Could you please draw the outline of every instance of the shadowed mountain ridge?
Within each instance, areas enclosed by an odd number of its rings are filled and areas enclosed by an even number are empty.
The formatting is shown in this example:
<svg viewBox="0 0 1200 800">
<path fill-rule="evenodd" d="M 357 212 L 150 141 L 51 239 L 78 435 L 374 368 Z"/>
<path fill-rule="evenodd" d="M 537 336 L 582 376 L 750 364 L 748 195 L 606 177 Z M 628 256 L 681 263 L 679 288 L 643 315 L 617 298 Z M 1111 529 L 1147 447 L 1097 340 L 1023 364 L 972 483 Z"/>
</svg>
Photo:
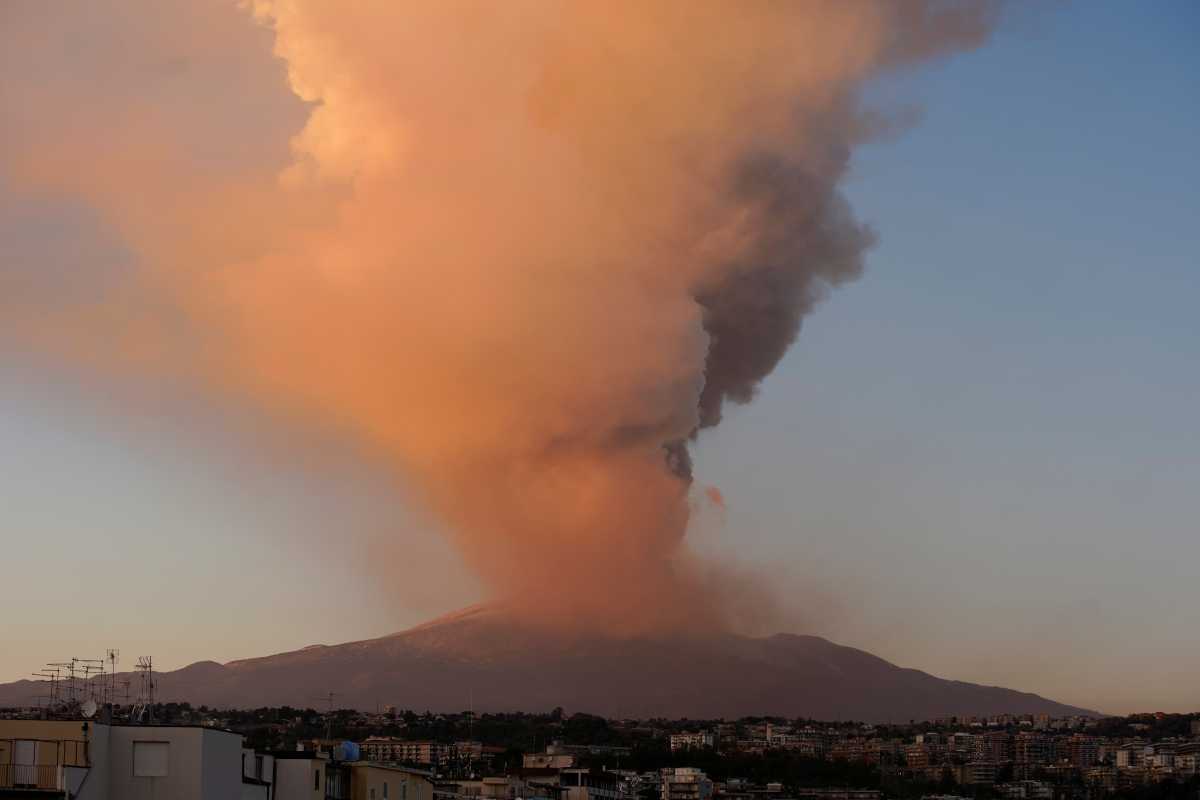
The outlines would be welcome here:
<svg viewBox="0 0 1200 800">
<path fill-rule="evenodd" d="M 957 715 L 989 715 L 1002 713 L 1097 714 L 1028 693 L 939 678 L 918 670 L 899 667 L 869 653 L 810 635 L 782 634 L 759 638 L 728 634 L 614 638 L 578 633 L 560 634 L 530 627 L 491 607 L 473 607 L 385 637 L 336 645 L 315 645 L 291 652 L 218 664 L 209 660 L 157 675 L 157 698 L 220 707 L 309 706 L 317 694 L 334 690 L 344 706 L 368 709 L 384 703 L 417 710 L 459 711 L 472 704 L 477 711 L 547 710 L 558 707 L 615 717 L 732 718 L 753 714 L 889 722 Z M 26 705 L 46 688 L 35 681 L 0 685 L 0 705 Z"/>
</svg>

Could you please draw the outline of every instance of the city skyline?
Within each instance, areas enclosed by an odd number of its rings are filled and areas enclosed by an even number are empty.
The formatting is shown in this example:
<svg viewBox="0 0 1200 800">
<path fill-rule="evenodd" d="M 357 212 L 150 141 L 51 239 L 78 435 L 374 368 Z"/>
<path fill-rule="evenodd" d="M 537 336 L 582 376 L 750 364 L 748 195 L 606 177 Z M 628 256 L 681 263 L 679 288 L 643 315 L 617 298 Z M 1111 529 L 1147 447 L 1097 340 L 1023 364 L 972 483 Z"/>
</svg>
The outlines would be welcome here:
<svg viewBox="0 0 1200 800">
<path fill-rule="evenodd" d="M 1193 487 L 1200 482 L 1200 395 L 1196 200 L 1200 78 L 1200 11 L 1185 1 L 1136 7 L 1113 2 L 1008 11 L 983 45 L 867 81 L 869 103 L 897 120 L 895 131 L 855 150 L 842 189 L 858 217 L 879 234 L 861 277 L 834 291 L 806 318 L 798 340 L 750 405 L 729 408 L 722 427 L 702 432 L 695 446 L 690 546 L 743 579 L 773 587 L 772 614 L 755 609 L 754 632 L 812 633 L 945 678 L 1009 687 L 1109 713 L 1196 710 L 1200 639 L 1190 634 L 1200 545 Z M 0 527 L 18 550 L 0 597 L 22 608 L 0 659 L 0 682 L 25 678 L 46 661 L 98 653 L 112 645 L 172 668 L 386 635 L 488 597 L 492 590 L 465 564 L 413 484 L 397 477 L 388 457 L 328 421 L 263 407 L 254 395 L 204 391 L 176 374 L 59 359 L 12 337 L 0 341 Z M 33 190 L 0 154 L 0 281 L 29 309 L 102 308 L 106 275 L 126 268 L 131 248 L 97 208 L 52 183 Z M 283 168 L 306 110 L 283 92 L 277 107 L 255 107 L 264 134 L 238 154 Z M 246 23 L 248 55 L 229 70 L 269 63 L 269 32 Z M 86 54 L 43 56 L 52 85 L 69 81 Z M 144 69 L 186 72 L 187 67 L 121 63 L 115 78 Z M 22 74 L 0 56 L 6 93 Z M 722 503 L 704 500 L 708 486 L 718 487 Z"/>
</svg>

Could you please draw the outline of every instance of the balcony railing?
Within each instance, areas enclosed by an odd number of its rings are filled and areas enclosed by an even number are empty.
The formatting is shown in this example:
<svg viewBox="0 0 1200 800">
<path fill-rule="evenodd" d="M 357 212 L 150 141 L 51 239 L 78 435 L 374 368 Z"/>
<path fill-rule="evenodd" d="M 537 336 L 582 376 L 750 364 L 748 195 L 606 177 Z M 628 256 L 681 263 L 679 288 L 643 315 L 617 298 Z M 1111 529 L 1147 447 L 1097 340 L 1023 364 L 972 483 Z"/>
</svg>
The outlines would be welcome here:
<svg viewBox="0 0 1200 800">
<path fill-rule="evenodd" d="M 0 790 L 19 790 L 64 791 L 66 787 L 66 774 L 73 768 L 87 769 L 90 763 L 88 742 L 84 740 L 72 740 L 50 739 L 0 739 Z"/>
<path fill-rule="evenodd" d="M 0 789 L 61 790 L 65 788 L 63 784 L 63 771 L 61 765 L 36 765 L 0 764 Z"/>
</svg>

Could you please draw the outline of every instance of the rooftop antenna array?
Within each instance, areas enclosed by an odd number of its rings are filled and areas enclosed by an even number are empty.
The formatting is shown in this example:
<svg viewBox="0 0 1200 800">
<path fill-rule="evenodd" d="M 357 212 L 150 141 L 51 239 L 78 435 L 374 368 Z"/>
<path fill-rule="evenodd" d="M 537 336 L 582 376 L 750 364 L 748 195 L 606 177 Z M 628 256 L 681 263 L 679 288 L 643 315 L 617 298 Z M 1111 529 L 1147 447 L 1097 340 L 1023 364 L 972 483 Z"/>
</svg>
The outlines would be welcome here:
<svg viewBox="0 0 1200 800">
<path fill-rule="evenodd" d="M 102 659 L 89 659 L 73 657 L 68 661 L 49 663 L 33 675 L 46 689 L 45 693 L 37 695 L 38 705 L 48 714 L 60 714 L 75 715 L 82 708 L 91 704 L 97 709 L 113 700 L 115 682 L 115 650 L 110 650 L 107 657 Z"/>
</svg>

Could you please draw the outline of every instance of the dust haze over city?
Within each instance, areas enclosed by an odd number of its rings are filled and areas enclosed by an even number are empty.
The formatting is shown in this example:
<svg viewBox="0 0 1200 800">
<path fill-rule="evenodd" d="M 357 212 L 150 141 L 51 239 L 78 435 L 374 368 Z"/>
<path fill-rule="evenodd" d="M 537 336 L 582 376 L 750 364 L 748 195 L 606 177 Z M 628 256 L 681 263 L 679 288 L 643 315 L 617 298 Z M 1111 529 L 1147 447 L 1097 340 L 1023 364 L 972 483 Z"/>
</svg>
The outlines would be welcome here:
<svg viewBox="0 0 1200 800">
<path fill-rule="evenodd" d="M 17 704 L 40 665 L 115 645 L 154 653 L 169 699 L 240 708 L 310 704 L 346 675 L 348 708 L 389 701 L 418 710 L 586 711 L 611 716 L 735 717 L 745 714 L 890 722 L 974 713 L 1058 716 L 1197 711 L 1197 426 L 1196 134 L 1200 15 L 1190 4 L 1026 6 L 987 2 L 556 3 L 111 0 L 85 4 L 11 2 L 0 7 L 0 521 L 6 537 L 9 646 L 0 659 L 0 705 Z"/>
</svg>

